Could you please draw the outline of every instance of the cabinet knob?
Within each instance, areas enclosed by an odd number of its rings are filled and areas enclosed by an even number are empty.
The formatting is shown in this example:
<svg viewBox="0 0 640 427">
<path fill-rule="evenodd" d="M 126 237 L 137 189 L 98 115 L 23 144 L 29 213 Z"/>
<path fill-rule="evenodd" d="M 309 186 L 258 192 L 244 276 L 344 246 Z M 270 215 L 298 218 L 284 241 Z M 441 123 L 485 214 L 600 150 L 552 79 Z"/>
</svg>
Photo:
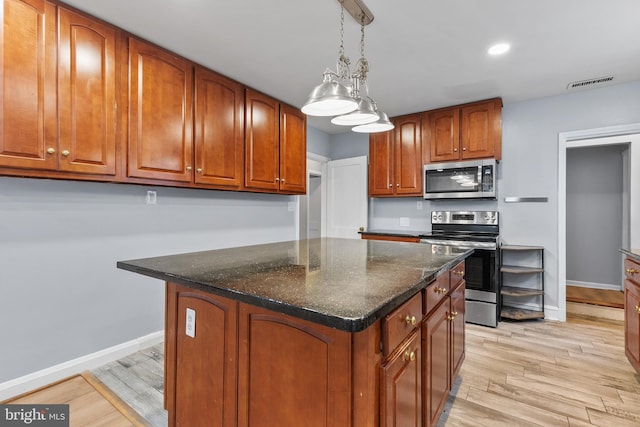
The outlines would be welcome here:
<svg viewBox="0 0 640 427">
<path fill-rule="evenodd" d="M 275 178 L 276 182 L 280 182 L 280 178 Z"/>
<path fill-rule="evenodd" d="M 392 188 L 393 186 L 393 184 L 389 184 L 389 188 Z"/>
<path fill-rule="evenodd" d="M 65 157 L 69 155 L 70 153 L 70 151 L 68 150 L 64 150 L 62 151 L 61 152 L 62 156 L 66 156 Z"/>
<path fill-rule="evenodd" d="M 414 361 L 416 358 L 415 352 L 407 350 L 403 355 L 403 359 L 406 361 Z"/>
<path fill-rule="evenodd" d="M 412 325 L 412 326 L 416 325 L 417 321 L 416 317 L 415 316 L 411 316 L 407 315 L 405 318 L 405 323 L 408 325 Z"/>
<path fill-rule="evenodd" d="M 49 154 L 53 154 L 57 151 L 55 149 L 50 147 L 51 148 L 49 148 L 45 151 Z"/>
<path fill-rule="evenodd" d="M 192 172 L 192 167 L 191 166 L 187 166 L 186 169 L 186 171 L 190 172 L 191 170 Z"/>
<path fill-rule="evenodd" d="M 401 184 L 396 184 L 396 188 L 397 186 L 399 189 L 400 185 Z"/>
<path fill-rule="evenodd" d="M 463 151 L 466 151 L 468 149 L 465 147 L 463 147 Z"/>
<path fill-rule="evenodd" d="M 280 179 L 280 182 L 285 183 L 285 179 Z"/>
<path fill-rule="evenodd" d="M 640 270 L 634 269 L 627 269 L 625 270 L 627 274 L 635 274 L 640 273 Z"/>
<path fill-rule="evenodd" d="M 197 168 L 196 171 L 197 173 L 202 174 L 203 170 L 202 168 Z"/>
<path fill-rule="evenodd" d="M 454 152 L 458 152 L 458 149 L 456 148 L 453 149 Z"/>
<path fill-rule="evenodd" d="M 640 313 L 640 305 L 636 305 L 638 306 L 635 306 L 635 310 L 639 313 Z"/>
</svg>

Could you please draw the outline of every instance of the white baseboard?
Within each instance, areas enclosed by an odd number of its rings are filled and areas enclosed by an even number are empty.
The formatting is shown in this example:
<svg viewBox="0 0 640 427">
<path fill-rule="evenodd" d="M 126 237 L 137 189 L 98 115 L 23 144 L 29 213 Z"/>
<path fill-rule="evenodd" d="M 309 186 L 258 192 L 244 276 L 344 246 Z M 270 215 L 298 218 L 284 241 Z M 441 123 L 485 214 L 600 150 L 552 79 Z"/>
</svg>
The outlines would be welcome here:
<svg viewBox="0 0 640 427">
<path fill-rule="evenodd" d="M 575 281 L 571 280 L 567 280 L 565 285 L 572 286 L 590 288 L 596 289 L 611 290 L 615 290 L 619 291 L 622 289 L 620 284 L 612 284 L 592 282 Z"/>
<path fill-rule="evenodd" d="M 71 376 L 79 374 L 87 370 L 95 369 L 100 366 L 162 342 L 164 339 L 164 331 L 158 331 L 139 338 L 64 362 L 0 384 L 0 402 Z"/>
</svg>

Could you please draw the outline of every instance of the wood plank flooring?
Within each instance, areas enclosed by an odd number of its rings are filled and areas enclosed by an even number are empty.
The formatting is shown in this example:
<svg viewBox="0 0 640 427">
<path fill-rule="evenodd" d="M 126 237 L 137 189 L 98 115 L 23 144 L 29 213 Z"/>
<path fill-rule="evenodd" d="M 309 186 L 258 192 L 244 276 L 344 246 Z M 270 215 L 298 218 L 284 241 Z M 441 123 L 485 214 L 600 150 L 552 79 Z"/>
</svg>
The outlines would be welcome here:
<svg viewBox="0 0 640 427">
<path fill-rule="evenodd" d="M 149 425 L 142 417 L 106 388 L 95 378 L 89 373 L 75 376 L 7 401 L 2 403 L 13 404 L 69 404 L 69 427 L 143 427 Z"/>
<path fill-rule="evenodd" d="M 623 323 L 619 321 L 596 318 L 581 310 L 579 314 L 569 314 L 567 323 L 539 320 L 520 322 L 501 322 L 496 329 L 466 324 L 466 357 L 438 427 L 461 426 L 566 426 L 573 427 L 596 426 L 640 426 L 640 375 L 636 374 L 624 355 Z M 166 413 L 163 409 L 163 346 L 160 344 L 94 370 L 93 374 L 154 427 L 167 427 Z"/>
</svg>

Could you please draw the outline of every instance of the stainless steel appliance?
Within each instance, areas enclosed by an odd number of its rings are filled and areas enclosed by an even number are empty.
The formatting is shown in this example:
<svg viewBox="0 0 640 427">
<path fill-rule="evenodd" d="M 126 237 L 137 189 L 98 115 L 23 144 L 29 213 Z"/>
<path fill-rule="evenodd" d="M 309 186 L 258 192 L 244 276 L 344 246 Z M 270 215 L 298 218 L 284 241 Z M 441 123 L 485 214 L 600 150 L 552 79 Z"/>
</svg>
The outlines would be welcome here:
<svg viewBox="0 0 640 427">
<path fill-rule="evenodd" d="M 432 230 L 430 234 L 421 235 L 421 242 L 455 248 L 474 248 L 474 253 L 466 259 L 465 275 L 466 285 L 465 297 L 466 301 L 466 322 L 487 326 L 496 327 L 498 322 L 499 260 L 499 215 L 497 211 L 433 211 L 431 215 Z"/>
<path fill-rule="evenodd" d="M 454 162 L 424 165 L 424 199 L 482 198 L 496 199 L 496 163 L 495 159 L 478 160 L 461 162 Z"/>
</svg>

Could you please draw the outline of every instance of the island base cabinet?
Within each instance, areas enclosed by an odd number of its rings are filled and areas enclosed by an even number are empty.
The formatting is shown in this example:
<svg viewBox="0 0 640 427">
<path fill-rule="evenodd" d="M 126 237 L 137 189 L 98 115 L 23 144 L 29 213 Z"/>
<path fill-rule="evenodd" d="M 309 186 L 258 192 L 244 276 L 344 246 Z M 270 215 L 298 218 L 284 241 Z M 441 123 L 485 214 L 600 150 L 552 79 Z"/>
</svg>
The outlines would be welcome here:
<svg viewBox="0 0 640 427">
<path fill-rule="evenodd" d="M 212 425 L 227 427 L 236 426 L 236 343 L 237 303 L 231 300 L 172 284 L 167 284 L 165 354 L 165 406 L 168 411 L 170 426 L 189 427 Z"/>
<path fill-rule="evenodd" d="M 446 402 L 450 389 L 450 356 L 449 333 L 449 304 L 446 300 L 430 313 L 423 324 L 423 389 L 424 427 L 435 426 Z"/>
<path fill-rule="evenodd" d="M 625 280 L 625 352 L 629 361 L 639 374 L 640 372 L 640 287 L 629 280 Z"/>
<path fill-rule="evenodd" d="M 395 351 L 381 369 L 381 407 L 380 427 L 394 427 L 398 426 L 413 427 L 422 427 L 422 422 L 421 367 L 421 339 L 419 328 L 407 338 Z"/>
<path fill-rule="evenodd" d="M 313 427 L 342 427 L 351 425 L 351 334 L 253 306 L 240 303 L 239 312 L 238 427 L 298 426 Z"/>
</svg>

